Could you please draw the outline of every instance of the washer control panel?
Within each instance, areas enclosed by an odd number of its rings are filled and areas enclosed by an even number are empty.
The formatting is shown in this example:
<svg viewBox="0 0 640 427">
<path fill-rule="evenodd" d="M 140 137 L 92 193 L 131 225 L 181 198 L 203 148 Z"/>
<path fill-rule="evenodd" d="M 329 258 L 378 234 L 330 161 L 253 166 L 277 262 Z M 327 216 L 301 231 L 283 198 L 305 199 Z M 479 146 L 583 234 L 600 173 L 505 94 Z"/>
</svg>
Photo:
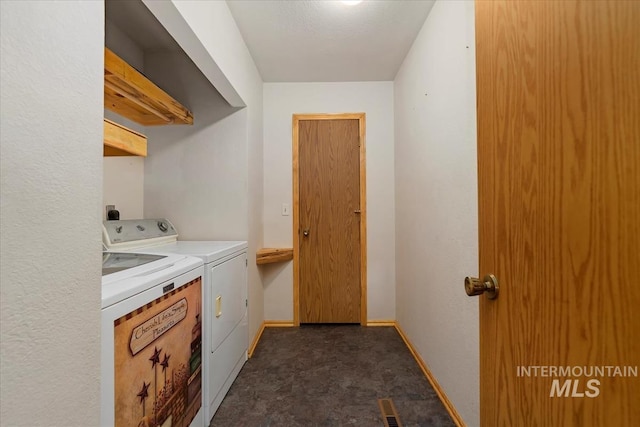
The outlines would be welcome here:
<svg viewBox="0 0 640 427">
<path fill-rule="evenodd" d="M 178 235 L 176 230 L 169 220 L 163 218 L 158 219 L 117 220 L 111 220 L 103 221 L 103 244 L 108 249 L 124 248 L 125 246 L 129 248 L 149 246 L 148 245 L 172 242 L 177 240 Z"/>
</svg>

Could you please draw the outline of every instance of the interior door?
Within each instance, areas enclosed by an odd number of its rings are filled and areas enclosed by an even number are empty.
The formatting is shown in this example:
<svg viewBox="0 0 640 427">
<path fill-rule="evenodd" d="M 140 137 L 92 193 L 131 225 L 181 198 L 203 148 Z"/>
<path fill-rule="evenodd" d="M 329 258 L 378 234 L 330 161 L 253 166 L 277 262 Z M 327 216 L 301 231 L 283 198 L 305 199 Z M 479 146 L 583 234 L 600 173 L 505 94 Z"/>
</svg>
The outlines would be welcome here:
<svg viewBox="0 0 640 427">
<path fill-rule="evenodd" d="M 640 1 L 476 1 L 480 274 L 495 274 L 501 284 L 497 299 L 480 296 L 480 345 L 481 419 L 484 426 L 640 426 L 640 379 L 637 371 L 640 361 L 640 103 Z"/>
<path fill-rule="evenodd" d="M 298 234 L 299 256 L 299 293 L 300 303 L 299 314 L 301 323 L 360 323 L 361 256 L 360 235 L 361 206 L 360 199 L 360 128 L 358 119 L 315 120 L 298 120 L 299 192 L 299 221 Z"/>
</svg>

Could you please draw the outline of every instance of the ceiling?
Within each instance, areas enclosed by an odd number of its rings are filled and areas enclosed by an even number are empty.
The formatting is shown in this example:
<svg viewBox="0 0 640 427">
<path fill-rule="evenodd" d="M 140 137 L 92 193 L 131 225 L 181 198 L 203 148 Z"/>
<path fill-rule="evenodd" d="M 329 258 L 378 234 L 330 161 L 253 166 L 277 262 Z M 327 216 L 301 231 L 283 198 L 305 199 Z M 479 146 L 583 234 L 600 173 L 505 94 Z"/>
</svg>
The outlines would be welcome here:
<svg viewBox="0 0 640 427">
<path fill-rule="evenodd" d="M 434 0 L 364 0 L 359 5 L 349 6 L 340 1 L 328 0 L 226 0 L 230 9 L 264 81 L 271 82 L 381 81 L 392 81 L 433 5 Z"/>
</svg>

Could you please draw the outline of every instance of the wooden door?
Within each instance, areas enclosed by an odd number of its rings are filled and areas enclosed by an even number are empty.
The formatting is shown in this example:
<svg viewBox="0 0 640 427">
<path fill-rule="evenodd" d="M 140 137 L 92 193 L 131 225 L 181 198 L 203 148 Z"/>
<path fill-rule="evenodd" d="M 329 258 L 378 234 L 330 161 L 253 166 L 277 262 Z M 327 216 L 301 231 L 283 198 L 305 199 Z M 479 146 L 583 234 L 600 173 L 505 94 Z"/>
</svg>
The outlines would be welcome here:
<svg viewBox="0 0 640 427">
<path fill-rule="evenodd" d="M 476 3 L 480 274 L 494 273 L 502 283 L 497 300 L 480 296 L 480 339 L 481 425 L 488 426 L 640 426 L 640 416 L 640 281 L 640 1 L 480 1 Z M 620 367 L 620 377 L 609 366 Z"/>
<path fill-rule="evenodd" d="M 294 116 L 294 155 L 298 155 L 296 179 L 298 199 L 294 199 L 294 246 L 294 272 L 299 278 L 293 282 L 299 289 L 299 315 L 296 323 L 361 323 L 362 247 L 361 230 L 364 204 L 361 195 L 361 123 L 364 116 L 349 117 L 331 116 L 310 117 Z"/>
</svg>

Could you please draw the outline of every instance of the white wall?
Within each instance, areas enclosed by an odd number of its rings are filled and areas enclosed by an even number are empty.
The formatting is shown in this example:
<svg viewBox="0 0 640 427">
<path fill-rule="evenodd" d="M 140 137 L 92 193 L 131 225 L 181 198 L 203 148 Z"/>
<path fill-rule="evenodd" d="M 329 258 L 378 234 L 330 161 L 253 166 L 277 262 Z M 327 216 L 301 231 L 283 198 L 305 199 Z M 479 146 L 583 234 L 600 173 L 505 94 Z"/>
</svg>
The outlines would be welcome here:
<svg viewBox="0 0 640 427">
<path fill-rule="evenodd" d="M 292 232 L 292 216 L 281 216 L 281 203 L 292 203 L 292 114 L 297 113 L 325 113 L 366 112 L 367 230 L 368 319 L 395 319 L 395 254 L 394 239 L 395 213 L 394 209 L 393 82 L 344 83 L 264 83 L 264 239 L 266 247 L 291 247 L 293 243 Z M 293 320 L 292 267 L 290 263 L 263 267 L 262 273 L 265 289 L 265 318 L 271 320 Z"/>
<path fill-rule="evenodd" d="M 144 166 L 145 158 L 136 156 L 116 156 L 112 157 L 104 157 L 103 188 L 103 198 L 101 208 L 102 217 L 106 220 L 106 205 L 115 205 L 116 209 L 120 212 L 120 219 L 134 219 L 143 218 L 143 214 Z M 120 120 L 116 119 L 112 121 L 120 122 Z"/>
<path fill-rule="evenodd" d="M 262 80 L 234 19 L 225 1 L 203 2 L 199 0 L 172 0 L 172 2 L 197 36 L 202 44 L 211 56 L 230 84 L 240 96 L 246 105 L 250 104 L 254 97 L 258 96 L 256 90 L 261 86 Z"/>
<path fill-rule="evenodd" d="M 115 156 L 111 157 L 104 157 L 103 166 L 103 202 L 102 217 L 106 220 L 106 211 L 103 206 L 110 205 L 115 205 L 120 214 L 120 219 L 135 219 L 143 217 L 143 193 L 144 171 L 144 157 L 132 156 Z M 115 53 L 139 71 L 144 72 L 144 54 L 141 48 L 134 42 L 119 28 L 107 19 L 105 23 L 105 45 Z M 104 117 L 146 135 L 145 127 L 105 109 Z"/>
<path fill-rule="evenodd" d="M 194 125 L 178 125 L 162 127 L 147 127 L 148 145 L 148 155 L 145 167 L 144 216 L 149 218 L 166 217 L 172 220 L 183 240 L 246 240 L 248 236 L 248 223 L 246 111 L 235 112 L 188 58 L 182 53 L 147 53 L 145 57 L 146 76 L 173 95 L 192 111 L 194 118 Z"/>
<path fill-rule="evenodd" d="M 478 273 L 475 77 L 474 6 L 471 1 L 437 1 L 395 79 L 395 129 L 397 320 L 408 336 L 467 425 L 479 425 L 479 363 L 478 300 L 466 296 L 463 287 L 463 277 Z"/>
<path fill-rule="evenodd" d="M 101 271 L 100 236 L 102 172 L 102 107 L 104 6 L 102 2 L 33 2 L 1 1 L 0 6 L 1 30 L 0 153 L 1 186 L 0 255 L 0 424 L 4 426 L 96 426 L 100 409 L 100 337 Z"/>
<path fill-rule="evenodd" d="M 233 152 L 239 169 L 231 172 L 231 185 L 237 187 L 239 180 L 245 181 L 244 200 L 237 200 L 233 194 L 224 194 L 221 198 L 205 200 L 206 206 L 219 205 L 225 214 L 231 211 L 223 206 L 227 203 L 237 206 L 243 204 L 245 210 L 236 212 L 239 218 L 227 218 L 222 221 L 203 210 L 202 216 L 208 227 L 216 227 L 220 233 L 208 228 L 207 234 L 198 234 L 204 239 L 231 236 L 231 227 L 239 227 L 237 220 L 242 218 L 249 249 L 249 260 L 255 259 L 255 251 L 263 245 L 262 211 L 263 203 L 262 168 L 262 80 L 225 2 L 180 1 L 158 2 L 144 0 L 145 4 L 210 81 L 218 82 L 226 100 L 236 105 L 246 105 L 245 109 L 224 118 L 222 123 L 206 127 L 207 132 L 214 131 L 216 136 L 210 143 L 220 142 L 224 133 L 229 140 L 222 143 L 222 147 L 226 147 Z M 256 335 L 264 318 L 262 284 L 255 262 L 249 262 L 248 274 L 249 296 L 249 327 L 251 336 Z M 212 168 L 212 162 L 224 162 L 225 158 L 220 158 L 211 150 L 221 150 L 220 155 L 224 154 L 223 149 L 208 146 L 204 140 L 196 142 L 206 148 L 198 162 L 205 163 L 208 168 Z M 172 166 L 186 162 L 182 155 L 196 157 L 199 151 L 187 152 L 194 146 L 181 141 L 182 148 Z M 163 155 L 152 146 L 153 154 L 148 157 L 146 168 L 155 168 L 145 172 L 145 181 L 153 174 L 158 176 L 159 170 L 150 164 L 151 157 Z M 145 216 L 162 213 L 164 207 L 147 204 L 152 198 L 145 196 Z M 207 178 L 226 169 L 215 171 L 184 171 L 194 179 L 201 178 L 196 174 L 201 173 Z M 178 198 L 186 188 L 176 188 L 173 197 Z M 235 157 L 241 150 L 244 154 L 244 163 L 240 164 L 239 157 Z M 232 222 L 229 230 L 221 230 L 227 220 Z M 187 234 L 182 234 L 183 239 L 196 236 L 187 229 Z M 196 107 L 188 105 L 194 110 L 195 121 L 199 120 Z M 156 184 L 145 182 L 145 189 L 151 189 Z M 192 143 L 201 137 L 191 134 Z M 176 149 L 168 142 L 164 142 L 168 149 Z M 209 181 L 211 186 L 217 183 Z"/>
</svg>

